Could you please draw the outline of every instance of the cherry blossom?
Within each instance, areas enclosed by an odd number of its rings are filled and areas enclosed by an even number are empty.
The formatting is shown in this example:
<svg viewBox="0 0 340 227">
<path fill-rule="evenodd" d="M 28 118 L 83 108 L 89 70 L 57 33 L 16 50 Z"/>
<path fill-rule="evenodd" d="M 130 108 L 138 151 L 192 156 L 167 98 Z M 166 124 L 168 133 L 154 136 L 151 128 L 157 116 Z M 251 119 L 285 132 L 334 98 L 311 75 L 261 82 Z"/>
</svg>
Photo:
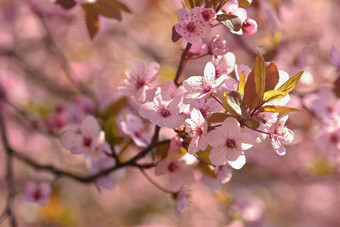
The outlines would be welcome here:
<svg viewBox="0 0 340 227">
<path fill-rule="evenodd" d="M 44 182 L 40 183 L 31 182 L 27 182 L 24 184 L 24 188 L 23 197 L 25 201 L 39 204 L 40 205 L 44 205 L 48 203 L 51 192 L 52 191 L 51 186 L 49 183 Z"/>
<path fill-rule="evenodd" d="M 207 141 L 213 148 L 210 152 L 209 156 L 211 161 L 213 165 L 218 166 L 223 165 L 227 163 L 232 167 L 236 169 L 240 169 L 245 164 L 245 160 L 244 151 L 249 149 L 253 146 L 254 142 L 253 137 L 249 134 L 241 132 L 241 129 L 236 119 L 232 118 L 227 118 L 220 126 L 208 133 L 207 137 Z"/>
<path fill-rule="evenodd" d="M 130 136 L 137 146 L 144 147 L 148 146 L 150 144 L 153 134 L 153 130 L 151 130 L 144 124 L 143 123 L 141 119 L 133 114 L 129 113 L 126 116 L 126 120 L 121 122 L 121 128 L 122 130 L 125 134 Z"/>
<path fill-rule="evenodd" d="M 170 144 L 170 151 L 176 152 L 179 151 L 180 147 L 181 148 L 183 141 L 184 140 L 180 137 L 176 135 L 177 136 L 173 136 L 171 139 Z"/>
<path fill-rule="evenodd" d="M 227 41 L 219 37 L 221 36 L 217 35 L 216 36 L 212 38 L 209 44 L 209 52 L 214 55 L 216 56 L 225 55 L 228 51 L 229 49 L 227 45 Z"/>
<path fill-rule="evenodd" d="M 203 8 L 202 10 L 201 8 L 201 12 L 198 15 L 199 20 L 204 23 L 207 24 L 211 24 L 215 21 L 216 17 L 216 13 L 214 9 L 210 8 Z"/>
<path fill-rule="evenodd" d="M 340 99 L 337 99 L 337 98 L 332 90 L 328 88 L 323 88 L 325 89 L 320 90 L 316 97 L 312 100 L 311 105 L 312 110 L 325 122 L 330 124 L 335 121 L 340 119 Z"/>
<path fill-rule="evenodd" d="M 223 165 L 215 167 L 215 174 L 218 176 L 215 178 L 213 178 L 206 175 L 202 174 L 202 179 L 201 179 L 203 183 L 212 188 L 217 190 L 221 189 L 221 186 L 226 183 L 230 181 L 232 177 L 232 170 L 228 164 L 224 164 L 226 165 Z"/>
<path fill-rule="evenodd" d="M 170 186 L 172 190 L 178 191 L 181 187 L 190 185 L 195 181 L 193 173 L 193 169 L 198 163 L 197 159 L 192 155 L 187 153 L 182 155 L 176 152 L 169 151 L 167 157 L 163 160 L 159 162 L 155 168 L 155 173 L 157 176 L 165 174 L 169 175 Z"/>
<path fill-rule="evenodd" d="M 100 156 L 103 150 L 105 152 L 110 152 L 110 149 L 105 141 L 105 136 L 104 132 L 100 130 L 100 127 L 97 121 L 94 117 L 89 115 L 85 117 L 85 118 L 81 124 L 80 129 L 80 134 L 73 131 L 67 131 L 63 133 L 60 140 L 62 145 L 68 150 L 75 154 L 83 154 L 88 157 Z"/>
<path fill-rule="evenodd" d="M 176 32 L 185 38 L 188 42 L 193 44 L 197 42 L 202 38 L 208 36 L 211 30 L 211 26 L 205 22 L 203 22 L 199 19 L 202 15 L 201 16 L 202 9 L 198 7 L 195 7 L 188 12 L 186 9 L 180 9 L 178 12 L 178 22 L 175 26 L 175 28 Z M 209 21 L 212 19 L 207 19 Z M 210 14 L 209 13 L 209 18 L 210 18 Z"/>
<path fill-rule="evenodd" d="M 276 123 L 271 127 L 270 132 L 271 142 L 274 150 L 280 155 L 285 155 L 286 151 L 286 149 L 283 144 L 288 144 L 292 142 L 294 137 L 293 132 L 285 126 L 285 124 L 288 119 L 288 115 L 283 115 L 285 116 L 280 117 Z"/>
<path fill-rule="evenodd" d="M 125 177 L 126 171 L 124 168 L 122 168 L 103 176 L 98 178 L 96 181 L 96 185 L 103 188 L 110 190 L 113 189 L 115 183 L 119 180 Z M 93 159 L 91 160 L 90 165 L 91 173 L 94 175 L 101 172 L 114 167 L 116 164 L 116 160 L 109 156 L 102 156 L 101 158 Z"/>
<path fill-rule="evenodd" d="M 196 100 L 199 99 L 204 98 L 215 92 L 222 84 L 226 78 L 226 75 L 223 75 L 217 78 L 216 79 L 215 73 L 215 69 L 214 65 L 210 62 L 208 62 L 205 67 L 204 72 L 204 76 L 192 76 L 187 79 L 183 82 L 183 85 L 187 92 L 184 97 L 187 101 L 188 102 L 193 102 L 196 98 Z"/>
<path fill-rule="evenodd" d="M 184 122 L 186 116 L 182 114 L 181 109 L 181 105 L 182 97 L 179 96 L 172 98 L 170 93 L 164 89 L 158 87 L 153 101 L 154 102 L 147 102 L 140 107 L 139 114 L 144 118 L 149 119 L 153 123 L 158 125 L 162 127 L 175 128 L 181 126 Z"/>
<path fill-rule="evenodd" d="M 197 100 L 196 101 L 191 103 L 190 106 L 190 110 L 197 109 L 201 112 L 202 116 L 206 119 L 210 114 L 215 112 L 219 112 L 222 108 L 221 104 L 219 103 L 214 99 L 208 99 L 205 98 Z"/>
<path fill-rule="evenodd" d="M 178 192 L 173 195 L 174 200 L 176 201 L 175 208 L 175 215 L 177 219 L 180 218 L 181 213 L 182 213 L 187 206 L 189 198 L 190 198 L 190 194 L 189 193 L 186 189 L 182 187 Z"/>
<path fill-rule="evenodd" d="M 339 156 L 340 150 L 340 127 L 339 123 L 331 126 L 324 126 L 320 131 L 317 136 L 315 140 L 318 147 L 324 151 L 327 151 L 328 154 L 332 156 Z"/>
<path fill-rule="evenodd" d="M 126 73 L 127 78 L 117 89 L 119 94 L 123 96 L 134 96 L 137 102 L 144 103 L 146 100 L 146 91 L 150 88 L 150 84 L 155 80 L 160 68 L 159 64 L 157 62 L 153 62 L 146 66 L 144 64 L 141 60 L 137 59 L 133 59 L 130 69 L 126 70 L 125 75 Z"/>
<path fill-rule="evenodd" d="M 185 124 L 186 122 L 186 131 L 189 135 L 192 138 L 188 148 L 188 152 L 191 154 L 195 153 L 200 150 L 204 150 L 206 149 L 208 145 L 205 137 L 207 133 L 208 127 L 207 123 L 205 119 L 199 110 L 195 109 L 193 109 L 190 115 L 190 119 L 186 119 Z"/>
</svg>

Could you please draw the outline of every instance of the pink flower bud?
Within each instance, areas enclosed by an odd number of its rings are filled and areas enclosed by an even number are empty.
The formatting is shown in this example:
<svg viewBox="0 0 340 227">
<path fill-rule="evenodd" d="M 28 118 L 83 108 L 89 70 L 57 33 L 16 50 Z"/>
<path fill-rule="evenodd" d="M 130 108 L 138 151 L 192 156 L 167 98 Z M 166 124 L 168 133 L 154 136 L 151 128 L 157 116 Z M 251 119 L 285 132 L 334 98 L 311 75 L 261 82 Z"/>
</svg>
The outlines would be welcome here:
<svg viewBox="0 0 340 227">
<path fill-rule="evenodd" d="M 216 36 L 210 41 L 209 48 L 209 52 L 215 56 L 224 55 L 228 52 L 229 48 L 228 49 L 226 40 L 223 39 L 218 36 Z"/>
<path fill-rule="evenodd" d="M 252 35 L 256 33 L 257 31 L 257 25 L 256 21 L 255 21 L 252 19 L 247 18 L 243 23 L 242 26 L 242 30 L 244 34 Z"/>
</svg>

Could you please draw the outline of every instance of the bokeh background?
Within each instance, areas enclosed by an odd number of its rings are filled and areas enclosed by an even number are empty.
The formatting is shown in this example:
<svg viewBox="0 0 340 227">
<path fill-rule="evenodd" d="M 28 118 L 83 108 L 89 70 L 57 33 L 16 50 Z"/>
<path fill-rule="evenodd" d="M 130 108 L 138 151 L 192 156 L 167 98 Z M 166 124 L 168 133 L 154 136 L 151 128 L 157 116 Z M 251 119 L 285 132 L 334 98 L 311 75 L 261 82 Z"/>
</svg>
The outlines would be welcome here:
<svg viewBox="0 0 340 227">
<path fill-rule="evenodd" d="M 54 177 L 47 173 L 39 172 L 20 162 L 15 162 L 15 178 L 18 194 L 15 200 L 15 208 L 20 226 L 82 226 L 269 226 L 340 226 L 340 179 L 339 158 L 329 156 L 326 150 L 319 149 L 315 137 L 323 125 L 303 101 L 308 94 L 315 94 L 323 87 L 333 88 L 340 71 L 331 63 L 330 53 L 333 47 L 340 50 L 340 25 L 339 20 L 340 2 L 333 0 L 254 0 L 247 14 L 258 22 L 258 32 L 252 36 L 239 36 L 231 34 L 226 28 L 219 26 L 214 32 L 227 40 L 230 51 L 236 55 L 236 64 L 245 64 L 252 67 L 257 50 L 262 52 L 266 60 L 273 62 L 281 69 L 293 75 L 304 69 L 304 74 L 288 105 L 304 111 L 291 114 L 288 125 L 295 133 L 294 144 L 288 145 L 286 156 L 278 156 L 272 149 L 269 140 L 246 152 L 247 163 L 240 171 L 233 171 L 233 179 L 219 191 L 213 190 L 199 182 L 190 187 L 190 203 L 180 219 L 176 219 L 174 213 L 174 202 L 169 195 L 160 191 L 147 181 L 137 169 L 128 169 L 127 176 L 118 183 L 113 190 L 100 190 L 93 184 L 87 185 L 65 178 L 53 180 L 53 193 L 49 202 L 45 207 L 25 202 L 20 195 L 24 182 L 28 180 L 51 181 Z M 24 111 L 28 118 L 40 122 L 55 111 L 58 105 L 72 100 L 77 94 L 74 84 L 68 78 L 69 71 L 77 83 L 85 85 L 101 100 L 102 108 L 117 98 L 115 87 L 125 79 L 124 71 L 135 57 L 147 62 L 156 61 L 161 65 L 158 81 L 159 85 L 173 79 L 182 50 L 181 40 L 175 43 L 171 42 L 171 28 L 177 21 L 177 12 L 182 6 L 180 0 L 122 0 L 134 13 L 124 14 L 121 22 L 100 17 L 100 29 L 94 40 L 90 40 L 84 20 L 84 14 L 80 6 L 67 10 L 46 0 L 0 0 L 0 82 L 2 91 L 10 102 Z M 49 163 L 63 169 L 80 173 L 88 173 L 84 159 L 65 151 L 57 138 L 41 133 L 12 108 L 8 106 L 5 117 L 12 146 L 41 163 Z M 5 178 L 5 164 L 4 151 L 0 147 L 0 210 L 5 206 L 7 189 Z M 183 77 L 202 74 L 204 65 L 210 59 L 206 57 L 188 62 L 184 70 Z M 167 178 L 154 177 L 160 184 L 167 185 Z M 1 226 L 10 225 L 6 219 Z M 153 177 L 153 170 L 148 172 Z"/>
</svg>

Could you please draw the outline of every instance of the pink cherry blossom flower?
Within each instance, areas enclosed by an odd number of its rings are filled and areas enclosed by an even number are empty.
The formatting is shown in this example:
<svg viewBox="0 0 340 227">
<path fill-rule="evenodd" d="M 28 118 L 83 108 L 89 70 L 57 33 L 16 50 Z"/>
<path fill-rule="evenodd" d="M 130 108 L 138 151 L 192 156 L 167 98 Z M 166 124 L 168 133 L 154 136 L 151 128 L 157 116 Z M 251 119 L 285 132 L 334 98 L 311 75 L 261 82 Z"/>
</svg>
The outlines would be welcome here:
<svg viewBox="0 0 340 227">
<path fill-rule="evenodd" d="M 180 126 L 184 123 L 186 116 L 181 113 L 181 107 L 182 97 L 178 96 L 173 98 L 171 97 L 171 93 L 167 92 L 166 90 L 161 88 L 157 88 L 157 90 L 153 102 L 147 102 L 140 107 L 139 114 L 144 118 L 149 119 L 153 123 L 158 125 L 161 127 L 176 128 Z"/>
<path fill-rule="evenodd" d="M 199 39 L 199 41 L 198 41 L 193 44 L 192 44 L 191 48 L 190 48 L 188 53 L 188 57 L 198 55 L 200 55 L 205 52 L 207 48 L 206 44 L 201 40 L 203 39 Z M 189 42 L 184 39 L 182 40 L 182 44 L 183 50 L 187 45 L 188 43 Z"/>
<path fill-rule="evenodd" d="M 329 124 L 331 124 L 336 121 L 340 119 L 340 99 L 337 98 L 334 93 L 330 88 L 323 88 L 325 89 L 320 90 L 317 95 L 313 100 L 311 103 L 311 107 L 314 112 L 318 116 L 325 122 Z"/>
<path fill-rule="evenodd" d="M 216 101 L 216 100 L 211 98 L 209 99 L 204 98 L 195 101 L 190 104 L 190 109 L 191 111 L 195 108 L 199 110 L 204 118 L 207 119 L 207 118 L 210 114 L 216 112 L 218 112 L 223 109 L 222 108 L 221 104 Z"/>
<path fill-rule="evenodd" d="M 207 137 L 207 141 L 213 148 L 210 152 L 209 156 L 211 161 L 213 165 L 218 166 L 224 165 L 228 162 L 230 166 L 236 169 L 240 169 L 246 162 L 244 154 L 244 150 L 248 150 L 253 146 L 254 142 L 253 137 L 249 134 L 241 132 L 241 129 L 237 120 L 233 118 L 227 118 L 222 124 L 221 126 L 212 131 L 208 133 Z"/>
<path fill-rule="evenodd" d="M 230 181 L 232 177 L 232 170 L 228 164 L 226 164 L 224 165 L 215 167 L 215 173 L 217 176 L 217 178 L 213 178 L 209 176 L 203 174 L 201 179 L 203 183 L 213 189 L 220 190 L 222 185 Z"/>
<path fill-rule="evenodd" d="M 114 186 L 116 182 L 124 177 L 125 177 L 126 171 L 123 167 L 97 179 L 95 183 L 98 186 L 109 190 L 113 189 Z M 91 173 L 94 175 L 114 167 L 116 164 L 116 160 L 109 156 L 102 156 L 101 158 L 93 159 L 91 159 L 90 165 Z"/>
<path fill-rule="evenodd" d="M 283 144 L 288 144 L 292 142 L 294 137 L 293 132 L 285 126 L 285 123 L 288 119 L 288 115 L 282 116 L 284 117 L 279 118 L 277 122 L 273 125 L 272 125 L 270 133 L 271 141 L 274 150 L 280 155 L 285 155 L 286 151 L 286 149 Z"/>
<path fill-rule="evenodd" d="M 198 99 L 204 98 L 215 92 L 222 84 L 224 81 L 226 77 L 225 75 L 217 78 L 215 76 L 215 69 L 214 65 L 210 62 L 208 62 L 204 70 L 204 76 L 192 76 L 187 79 L 183 82 L 183 85 L 187 92 L 184 97 L 187 101 L 187 102 L 191 102 Z"/>
<path fill-rule="evenodd" d="M 242 26 L 242 30 L 244 34 L 251 35 L 255 34 L 257 31 L 257 25 L 256 21 L 252 20 L 254 19 L 247 18 L 243 23 Z"/>
<path fill-rule="evenodd" d="M 188 201 L 190 197 L 190 196 L 189 192 L 182 187 L 178 192 L 173 195 L 173 198 L 176 202 L 175 207 L 175 215 L 177 219 L 179 219 L 181 214 L 185 209 L 187 207 Z"/>
<path fill-rule="evenodd" d="M 338 50 L 336 48 L 332 47 L 331 54 L 330 53 L 331 57 L 331 62 L 339 71 L 340 69 L 340 54 Z"/>
<path fill-rule="evenodd" d="M 44 205 L 48 203 L 51 192 L 52 191 L 51 186 L 49 183 L 44 182 L 40 183 L 31 182 L 27 182 L 24 184 L 24 188 L 23 197 L 25 201 L 39 204 L 40 205 Z"/>
<path fill-rule="evenodd" d="M 148 146 L 150 144 L 153 134 L 153 130 L 151 130 L 144 124 L 140 118 L 130 113 L 129 112 L 126 116 L 126 120 L 121 122 L 121 128 L 123 132 L 127 135 L 129 135 L 137 146 L 144 147 Z"/>
<path fill-rule="evenodd" d="M 221 76 L 222 75 L 228 75 L 234 70 L 236 59 L 235 55 L 231 52 L 229 52 L 224 55 L 213 58 L 213 63 L 215 67 L 216 72 L 216 76 L 217 78 Z"/>
<path fill-rule="evenodd" d="M 134 96 L 137 102 L 144 103 L 146 100 L 146 91 L 150 88 L 150 84 L 155 80 L 160 68 L 159 64 L 157 62 L 153 62 L 146 66 L 144 64 L 141 60 L 137 59 L 133 59 L 130 69 L 126 70 L 125 75 L 126 73 L 127 79 L 117 88 L 119 95 L 126 96 Z"/>
<path fill-rule="evenodd" d="M 170 186 L 172 190 L 177 191 L 183 186 L 187 186 L 191 184 L 195 181 L 193 173 L 193 169 L 198 163 L 197 159 L 193 156 L 187 153 L 182 155 L 176 152 L 169 151 L 167 157 L 163 160 L 159 162 L 155 168 L 155 173 L 157 176 L 165 174 L 169 175 Z"/>
<path fill-rule="evenodd" d="M 193 44 L 197 42 L 202 38 L 208 36 L 211 30 L 211 25 L 203 22 L 198 18 L 201 16 L 202 9 L 198 7 L 195 7 L 188 12 L 186 9 L 180 9 L 178 12 L 178 22 L 175 26 L 175 28 L 176 32 L 185 38 L 188 42 Z"/>
<path fill-rule="evenodd" d="M 339 123 L 331 126 L 326 126 L 321 129 L 315 140 L 316 145 L 322 150 L 327 152 L 329 155 L 334 156 L 339 156 L 340 150 L 340 127 Z"/>
<path fill-rule="evenodd" d="M 100 127 L 97 121 L 94 117 L 89 115 L 85 117 L 85 118 L 81 124 L 80 129 L 80 134 L 73 131 L 67 131 L 63 133 L 60 140 L 62 145 L 68 150 L 75 154 L 84 154 L 85 156 L 92 157 L 99 155 L 98 152 L 101 153 L 101 151 L 107 151 L 107 145 L 105 145 L 105 136 L 104 132 L 100 130 Z"/>
<path fill-rule="evenodd" d="M 198 14 L 198 16 L 199 20 L 205 24 L 211 24 L 215 21 L 216 17 L 216 13 L 214 9 L 210 8 L 204 8 L 200 10 L 202 11 Z"/>
<path fill-rule="evenodd" d="M 216 56 L 225 55 L 228 51 L 229 49 L 227 45 L 227 41 L 219 37 L 219 35 L 216 35 L 216 36 L 212 38 L 209 44 L 209 53 L 210 53 Z"/>
<path fill-rule="evenodd" d="M 208 145 L 206 140 L 206 136 L 208 128 L 207 122 L 199 110 L 195 109 L 193 109 L 190 115 L 190 119 L 186 119 L 185 123 L 186 123 L 185 127 L 187 132 L 191 138 L 192 138 L 188 148 L 188 153 L 193 154 L 200 150 L 206 150 L 206 149 Z"/>
</svg>

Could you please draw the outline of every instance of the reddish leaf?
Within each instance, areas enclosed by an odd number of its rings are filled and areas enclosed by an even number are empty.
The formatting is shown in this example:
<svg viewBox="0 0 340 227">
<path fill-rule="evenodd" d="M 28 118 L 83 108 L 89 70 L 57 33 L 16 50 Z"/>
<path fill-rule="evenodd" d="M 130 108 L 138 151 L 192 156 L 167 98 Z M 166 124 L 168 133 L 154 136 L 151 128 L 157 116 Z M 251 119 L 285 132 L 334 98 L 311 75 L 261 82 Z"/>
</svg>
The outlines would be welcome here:
<svg viewBox="0 0 340 227">
<path fill-rule="evenodd" d="M 274 63 L 270 63 L 270 65 L 266 67 L 266 76 L 265 87 L 265 91 L 272 90 L 274 89 L 277 84 L 279 80 L 279 73 L 277 68 L 275 64 Z"/>
<path fill-rule="evenodd" d="M 99 25 L 98 14 L 94 9 L 92 6 L 92 4 L 83 4 L 82 7 L 84 11 L 85 15 L 85 18 L 87 29 L 91 38 L 92 39 L 93 39 L 99 28 Z"/>
<path fill-rule="evenodd" d="M 174 25 L 172 28 L 172 40 L 173 42 L 177 42 L 182 36 L 176 32 L 175 27 Z"/>
<path fill-rule="evenodd" d="M 59 5 L 61 6 L 65 9 L 69 9 L 73 8 L 76 4 L 77 3 L 73 0 L 58 0 L 54 3 Z"/>
</svg>

